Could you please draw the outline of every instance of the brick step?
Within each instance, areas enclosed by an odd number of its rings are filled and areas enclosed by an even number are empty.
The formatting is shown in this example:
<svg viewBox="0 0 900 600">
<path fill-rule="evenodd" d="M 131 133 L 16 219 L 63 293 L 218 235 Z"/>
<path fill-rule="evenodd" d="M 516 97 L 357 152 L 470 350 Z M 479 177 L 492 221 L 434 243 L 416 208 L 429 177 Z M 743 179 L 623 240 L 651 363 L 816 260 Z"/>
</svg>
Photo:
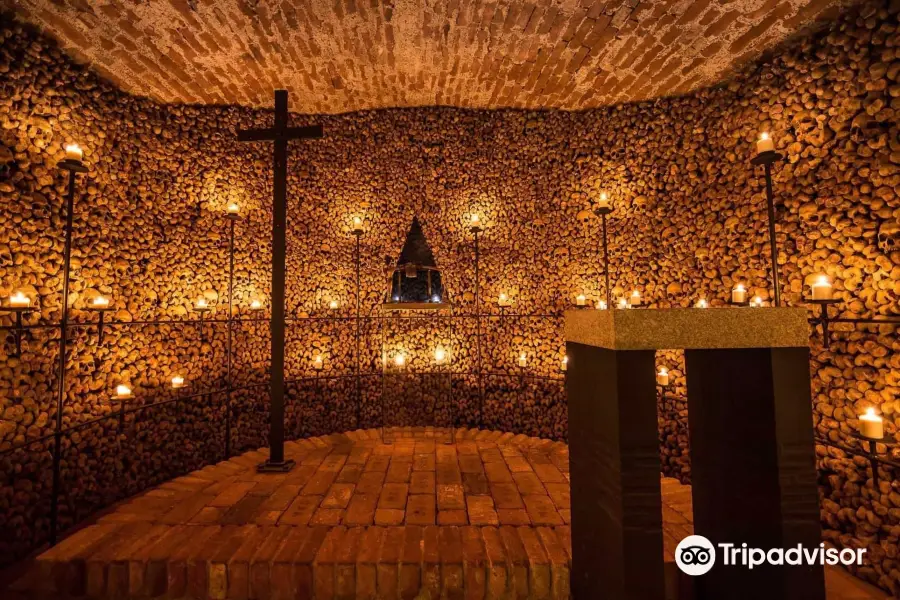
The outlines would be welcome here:
<svg viewBox="0 0 900 600">
<path fill-rule="evenodd" d="M 83 529 L 37 558 L 34 569 L 14 587 L 32 597 L 252 599 L 437 598 L 569 598 L 570 537 L 568 527 L 458 526 L 330 527 L 241 525 L 237 526 L 98 524 Z"/>
</svg>

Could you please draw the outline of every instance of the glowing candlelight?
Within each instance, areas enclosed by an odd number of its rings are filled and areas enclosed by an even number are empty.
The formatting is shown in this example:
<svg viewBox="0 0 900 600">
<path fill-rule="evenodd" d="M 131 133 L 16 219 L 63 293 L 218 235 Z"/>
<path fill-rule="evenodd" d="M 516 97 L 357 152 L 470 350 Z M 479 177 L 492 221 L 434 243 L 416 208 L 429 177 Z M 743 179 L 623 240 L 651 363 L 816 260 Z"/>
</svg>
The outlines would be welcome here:
<svg viewBox="0 0 900 600">
<path fill-rule="evenodd" d="M 471 225 L 470 223 L 471 228 L 479 228 L 481 227 L 481 223 L 480 218 L 478 214 L 472 214 L 471 217 Z"/>
<path fill-rule="evenodd" d="M 519 357 L 518 361 L 518 365 L 521 367 L 526 367 L 527 363 L 527 356 L 525 352 L 522 352 Z"/>
<path fill-rule="evenodd" d="M 446 358 L 446 353 L 444 348 L 439 344 L 436 349 L 434 354 L 436 363 L 442 365 Z"/>
<path fill-rule="evenodd" d="M 586 302 L 586 297 L 583 295 L 578 295 L 576 298 L 576 302 L 577 306 L 585 306 Z"/>
<path fill-rule="evenodd" d="M 329 309 L 334 310 L 338 309 L 339 305 L 339 304 L 337 300 L 331 300 L 329 303 Z"/>
<path fill-rule="evenodd" d="M 763 305 L 763 301 L 761 297 L 757 295 L 752 298 L 750 302 L 750 306 L 755 308 L 762 307 Z"/>
<path fill-rule="evenodd" d="M 104 296 L 101 295 L 94 298 L 92 302 L 92 307 L 97 308 L 109 308 L 110 300 Z"/>
<path fill-rule="evenodd" d="M 9 297 L 8 302 L 9 306 L 12 307 L 23 308 L 31 306 L 31 301 L 30 297 L 26 296 L 22 291 L 16 291 L 13 295 Z"/>
<path fill-rule="evenodd" d="M 737 304 L 743 304 L 747 302 L 747 290 L 743 284 L 737 284 L 732 291 L 732 303 Z"/>
<path fill-rule="evenodd" d="M 78 144 L 72 144 L 65 145 L 66 159 L 80 162 L 83 158 L 83 151 Z"/>
<path fill-rule="evenodd" d="M 831 300 L 833 297 L 833 286 L 829 277 L 824 274 L 819 274 L 816 279 L 816 280 L 811 286 L 813 300 Z"/>
<path fill-rule="evenodd" d="M 263 306 L 261 301 L 258 299 L 253 299 L 250 304 L 250 310 L 257 311 L 262 310 Z"/>
<path fill-rule="evenodd" d="M 623 297 L 619 299 L 617 308 L 622 309 L 626 309 L 630 308 L 629 304 L 627 299 Z"/>
<path fill-rule="evenodd" d="M 181 388 L 185 386 L 185 382 L 184 377 L 180 376 L 181 375 L 177 375 L 172 377 L 171 382 L 171 386 L 173 389 L 177 389 Z"/>
<path fill-rule="evenodd" d="M 128 398 L 132 397 L 132 392 L 131 388 L 127 385 L 123 384 L 119 384 L 116 388 L 115 398 L 120 399 Z"/>
<path fill-rule="evenodd" d="M 605 300 L 598 300 L 596 304 L 595 303 L 595 308 L 599 310 L 605 310 L 608 308 L 607 304 Z"/>
<path fill-rule="evenodd" d="M 774 151 L 774 142 L 771 138 L 768 132 L 762 132 L 757 142 L 757 152 L 761 154 L 761 153 Z"/>
<path fill-rule="evenodd" d="M 208 301 L 205 298 L 201 297 L 196 300 L 195 309 L 197 310 L 204 311 L 209 309 Z"/>
<path fill-rule="evenodd" d="M 882 439 L 884 436 L 883 418 L 876 414 L 874 407 L 869 407 L 864 414 L 859 417 L 860 432 L 862 436 L 872 439 Z"/>
<path fill-rule="evenodd" d="M 563 372 L 567 371 L 568 361 L 568 356 L 564 356 L 561 363 L 561 369 Z"/>
<path fill-rule="evenodd" d="M 510 305 L 511 301 L 506 293 L 500 293 L 498 299 L 498 305 L 502 307 L 506 307 Z"/>
<path fill-rule="evenodd" d="M 324 367 L 324 362 L 323 358 L 321 354 L 317 354 L 314 360 L 314 365 L 313 365 L 315 370 L 322 370 Z"/>
<path fill-rule="evenodd" d="M 641 302 L 641 293 L 637 290 L 633 290 L 630 299 L 630 306 L 640 306 Z"/>
<path fill-rule="evenodd" d="M 404 354 L 401 353 L 396 355 L 394 361 L 396 366 L 402 368 L 406 363 L 406 358 Z"/>
<path fill-rule="evenodd" d="M 611 208 L 610 200 L 608 195 L 606 191 L 601 191 L 598 198 L 597 203 L 597 209 L 602 209 L 607 210 Z"/>
<path fill-rule="evenodd" d="M 233 216 L 235 216 L 239 214 L 240 208 L 238 204 L 233 202 L 227 205 L 227 214 Z"/>
<path fill-rule="evenodd" d="M 708 303 L 706 299 L 704 298 L 700 298 L 694 307 L 699 308 L 708 308 Z"/>
<path fill-rule="evenodd" d="M 669 386 L 669 373 L 667 367 L 660 367 L 657 373 L 656 381 L 659 386 Z"/>
<path fill-rule="evenodd" d="M 362 219 L 358 216 L 354 216 L 353 219 L 352 232 L 357 233 L 362 231 Z"/>
</svg>

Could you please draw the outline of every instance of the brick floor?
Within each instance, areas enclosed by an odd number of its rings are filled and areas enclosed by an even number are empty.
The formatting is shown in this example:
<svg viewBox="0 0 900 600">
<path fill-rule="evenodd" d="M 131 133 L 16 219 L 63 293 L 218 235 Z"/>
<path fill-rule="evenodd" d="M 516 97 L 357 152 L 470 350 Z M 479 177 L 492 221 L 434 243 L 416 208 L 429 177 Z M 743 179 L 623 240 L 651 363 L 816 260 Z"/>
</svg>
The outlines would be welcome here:
<svg viewBox="0 0 900 600">
<path fill-rule="evenodd" d="M 571 545 L 567 445 L 539 439 L 487 431 L 458 429 L 452 444 L 424 428 L 395 430 L 384 444 L 377 429 L 289 442 L 285 454 L 299 464 L 290 474 L 256 474 L 255 467 L 266 455 L 257 450 L 165 483 L 127 501 L 39 556 L 30 572 L 14 588 L 28 597 L 78 596 L 128 598 L 169 597 L 229 599 L 270 598 L 507 598 L 568 598 Z M 665 560 L 673 561 L 676 544 L 693 530 L 690 488 L 672 479 L 662 479 Z M 836 588 L 856 590 L 853 577 L 838 578 L 829 574 L 829 598 L 868 598 L 830 593 Z"/>
</svg>

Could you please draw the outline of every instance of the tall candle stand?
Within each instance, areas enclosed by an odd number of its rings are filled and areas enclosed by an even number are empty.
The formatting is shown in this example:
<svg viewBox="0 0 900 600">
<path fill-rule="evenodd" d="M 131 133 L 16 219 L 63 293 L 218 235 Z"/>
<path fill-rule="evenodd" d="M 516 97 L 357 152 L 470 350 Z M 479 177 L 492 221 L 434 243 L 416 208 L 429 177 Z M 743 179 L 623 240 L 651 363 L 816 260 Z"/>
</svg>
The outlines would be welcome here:
<svg viewBox="0 0 900 600">
<path fill-rule="evenodd" d="M 355 252 L 354 256 L 355 264 L 355 349 L 355 376 L 356 406 L 355 423 L 357 428 L 360 428 L 361 414 L 361 367 L 360 356 L 361 350 L 360 311 L 361 305 L 360 301 L 361 281 L 360 273 L 361 269 L 361 256 L 360 254 L 361 238 L 363 231 L 361 223 L 355 225 L 351 232 L 355 239 Z"/>
<path fill-rule="evenodd" d="M 86 310 L 98 313 L 97 331 L 98 335 L 98 345 L 102 345 L 104 336 L 104 323 L 105 325 L 104 315 L 108 312 L 112 311 L 113 307 L 109 305 L 101 306 L 91 304 L 87 306 Z"/>
<path fill-rule="evenodd" d="M 234 307 L 233 299 L 234 277 L 234 264 L 235 230 L 236 223 L 240 218 L 237 205 L 233 205 L 225 212 L 229 222 L 229 267 L 228 290 L 227 334 L 226 339 L 226 385 L 227 389 L 225 407 L 225 460 L 230 459 L 231 443 L 232 392 L 233 386 L 232 367 L 233 335 L 232 331 Z M 202 336 L 202 322 L 201 324 L 201 338 Z M 212 401 L 212 395 L 209 400 Z"/>
<path fill-rule="evenodd" d="M 200 339 L 201 343 L 205 343 L 206 339 L 204 325 L 205 319 L 205 315 L 213 309 L 207 305 L 194 305 L 193 310 L 199 314 L 199 321 L 198 326 L 200 333 Z"/>
<path fill-rule="evenodd" d="M 476 331 L 476 376 L 479 393 L 479 404 L 478 421 L 479 427 L 483 424 L 484 402 L 483 380 L 482 373 L 480 303 L 480 287 L 479 266 L 480 260 L 479 235 L 484 231 L 479 222 L 473 222 L 470 228 L 474 238 L 474 246 L 475 262 L 474 266 L 475 274 L 475 309 Z"/>
<path fill-rule="evenodd" d="M 607 217 L 613 210 L 611 206 L 598 206 L 594 212 L 601 218 L 602 226 L 602 244 L 604 260 L 604 274 L 606 305 L 608 308 L 612 307 L 611 291 L 609 275 L 609 257 L 608 248 L 607 225 Z"/>
<path fill-rule="evenodd" d="M 773 150 L 767 150 L 756 155 L 751 161 L 754 166 L 763 165 L 765 174 L 768 220 L 769 241 L 771 258 L 771 274 L 774 292 L 774 307 L 781 307 L 780 283 L 778 275 L 777 254 L 777 245 L 775 227 L 775 214 L 772 178 L 772 165 L 783 160 L 784 156 Z"/>
<path fill-rule="evenodd" d="M 60 485 L 60 474 L 61 446 L 65 389 L 69 310 L 68 306 L 74 209 L 77 175 L 87 173 L 88 169 L 79 159 L 67 158 L 57 163 L 59 168 L 68 172 L 68 186 L 66 198 L 66 208 L 64 237 L 62 297 L 61 302 L 60 337 L 58 363 L 57 394 L 53 462 L 53 478 L 51 502 L 51 514 L 57 514 Z M 52 518 L 50 536 L 52 545 L 57 541 L 57 520 Z"/>
</svg>

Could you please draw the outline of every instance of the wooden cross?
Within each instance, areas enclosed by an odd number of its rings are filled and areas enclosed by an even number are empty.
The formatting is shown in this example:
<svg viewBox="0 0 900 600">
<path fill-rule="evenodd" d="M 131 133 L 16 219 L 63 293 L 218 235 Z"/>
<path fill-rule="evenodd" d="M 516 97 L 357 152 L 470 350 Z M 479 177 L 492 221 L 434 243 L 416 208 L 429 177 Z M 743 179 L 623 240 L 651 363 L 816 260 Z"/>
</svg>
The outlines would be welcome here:
<svg viewBox="0 0 900 600">
<path fill-rule="evenodd" d="M 294 460 L 284 460 L 284 372 L 286 237 L 287 155 L 289 140 L 321 138 L 323 134 L 322 126 L 289 127 L 288 94 L 287 90 L 275 90 L 275 122 L 273 128 L 239 130 L 237 135 L 240 142 L 274 141 L 273 213 L 271 317 L 270 323 L 271 335 L 270 431 L 270 454 L 267 461 L 259 465 L 258 470 L 262 472 L 287 472 L 294 466 Z"/>
</svg>

